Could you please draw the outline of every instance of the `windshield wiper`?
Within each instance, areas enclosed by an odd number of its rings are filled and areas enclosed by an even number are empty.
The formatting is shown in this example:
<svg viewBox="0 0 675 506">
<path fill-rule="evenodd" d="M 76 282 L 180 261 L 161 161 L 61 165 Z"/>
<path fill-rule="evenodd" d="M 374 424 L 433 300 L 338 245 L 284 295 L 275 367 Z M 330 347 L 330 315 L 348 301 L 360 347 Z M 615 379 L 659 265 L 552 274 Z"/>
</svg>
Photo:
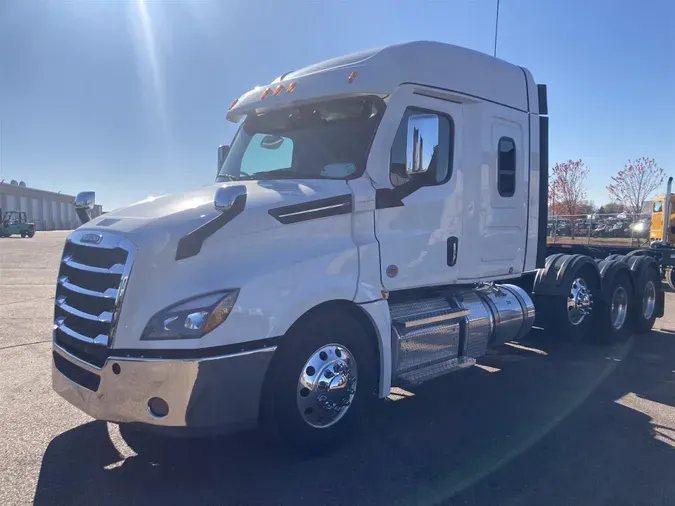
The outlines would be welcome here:
<svg viewBox="0 0 675 506">
<path fill-rule="evenodd" d="M 318 174 L 312 174 L 285 169 L 277 169 L 273 170 L 257 172 L 253 174 L 252 178 L 257 179 L 326 179 L 326 177 Z"/>
<path fill-rule="evenodd" d="M 216 177 L 220 182 L 221 178 L 227 178 L 227 180 L 232 181 L 252 180 L 252 176 L 243 172 L 240 172 L 240 175 L 235 175 L 237 176 L 227 173 L 220 174 Z"/>
</svg>

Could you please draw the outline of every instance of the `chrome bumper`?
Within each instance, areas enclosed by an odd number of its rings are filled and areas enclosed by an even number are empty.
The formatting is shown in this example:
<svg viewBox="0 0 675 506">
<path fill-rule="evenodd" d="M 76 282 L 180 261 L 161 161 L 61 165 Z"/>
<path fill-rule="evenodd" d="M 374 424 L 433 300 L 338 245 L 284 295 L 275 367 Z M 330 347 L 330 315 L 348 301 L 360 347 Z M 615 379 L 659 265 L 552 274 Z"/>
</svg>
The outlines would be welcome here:
<svg viewBox="0 0 675 506">
<path fill-rule="evenodd" d="M 136 422 L 169 427 L 213 428 L 232 430 L 254 427 L 257 423 L 260 398 L 264 378 L 276 346 L 243 353 L 199 359 L 174 360 L 160 359 L 121 358 L 109 357 L 101 370 L 80 360 L 54 344 L 53 348 L 52 373 L 53 389 L 69 402 L 96 419 L 115 422 Z M 148 404 L 151 398 L 162 398 L 168 406 L 168 413 L 160 418 L 152 414 Z"/>
</svg>

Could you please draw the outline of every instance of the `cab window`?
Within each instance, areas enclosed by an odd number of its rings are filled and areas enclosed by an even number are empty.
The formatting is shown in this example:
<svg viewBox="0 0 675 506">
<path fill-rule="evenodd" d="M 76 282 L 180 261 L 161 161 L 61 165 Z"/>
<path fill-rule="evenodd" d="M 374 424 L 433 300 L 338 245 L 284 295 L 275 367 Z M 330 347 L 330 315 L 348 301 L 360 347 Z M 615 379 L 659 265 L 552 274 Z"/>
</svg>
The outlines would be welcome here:
<svg viewBox="0 0 675 506">
<path fill-rule="evenodd" d="M 655 201 L 653 207 L 653 212 L 662 212 L 663 202 L 664 201 Z"/>
</svg>

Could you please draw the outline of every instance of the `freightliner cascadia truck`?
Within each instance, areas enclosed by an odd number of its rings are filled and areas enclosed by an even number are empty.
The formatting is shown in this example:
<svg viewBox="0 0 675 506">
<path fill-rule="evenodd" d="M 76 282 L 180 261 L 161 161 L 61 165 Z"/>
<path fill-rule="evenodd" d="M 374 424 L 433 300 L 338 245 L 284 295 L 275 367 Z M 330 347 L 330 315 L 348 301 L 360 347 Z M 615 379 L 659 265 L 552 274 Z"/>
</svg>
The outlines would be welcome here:
<svg viewBox="0 0 675 506">
<path fill-rule="evenodd" d="M 394 386 L 412 386 L 473 365 L 491 347 L 524 337 L 535 323 L 563 339 L 610 342 L 650 330 L 664 308 L 659 261 L 645 249 L 609 255 L 592 249 L 547 250 L 548 128 L 546 86 L 537 84 L 528 70 L 484 54 L 445 43 L 412 42 L 340 57 L 281 75 L 268 85 L 249 90 L 231 105 L 226 118 L 240 126 L 230 146 L 220 146 L 216 182 L 181 194 L 151 198 L 87 221 L 94 198 L 92 191 L 79 194 L 74 204 L 85 223 L 66 238 L 57 281 L 53 335 L 53 389 L 95 419 L 182 431 L 261 429 L 299 450 L 328 449 L 342 441 L 355 422 L 367 423 L 367 407 L 374 399 L 387 397 Z"/>
</svg>

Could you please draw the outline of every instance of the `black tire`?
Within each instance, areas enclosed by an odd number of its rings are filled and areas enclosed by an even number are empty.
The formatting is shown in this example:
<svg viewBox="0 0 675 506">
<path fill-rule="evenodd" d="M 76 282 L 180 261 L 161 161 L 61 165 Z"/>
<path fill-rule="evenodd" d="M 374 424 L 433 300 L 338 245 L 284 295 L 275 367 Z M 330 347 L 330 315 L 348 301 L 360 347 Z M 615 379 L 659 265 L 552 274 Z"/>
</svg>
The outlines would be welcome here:
<svg viewBox="0 0 675 506">
<path fill-rule="evenodd" d="M 27 236 L 27 232 L 23 231 L 21 231 L 20 234 L 22 238 L 26 238 Z"/>
<path fill-rule="evenodd" d="M 34 231 L 28 231 L 27 233 L 27 237 L 29 238 L 33 238 L 35 233 Z"/>
<path fill-rule="evenodd" d="M 543 310 L 543 325 L 546 330 L 558 338 L 568 340 L 588 341 L 594 329 L 595 312 L 593 306 L 593 300 L 599 297 L 599 288 L 596 276 L 590 266 L 585 265 L 572 275 L 566 276 L 560 288 L 564 295 L 556 296 L 547 295 L 538 297 L 537 304 Z M 576 314 L 577 310 L 568 310 L 568 304 L 573 290 L 578 293 L 579 285 L 575 285 L 580 278 L 583 282 L 586 291 L 591 293 L 591 304 L 590 313 L 583 315 Z"/>
<path fill-rule="evenodd" d="M 634 304 L 633 287 L 630 275 L 627 269 L 609 274 L 603 278 L 603 299 L 596 302 L 595 313 L 595 340 L 600 343 L 607 344 L 624 340 L 630 335 L 631 327 L 631 313 Z"/>
<path fill-rule="evenodd" d="M 659 303 L 659 299 L 663 296 L 660 276 L 656 269 L 646 264 L 645 267 L 634 273 L 634 297 L 633 310 L 631 314 L 631 322 L 634 331 L 638 333 L 645 333 L 651 330 L 657 317 L 657 308 Z"/>
<path fill-rule="evenodd" d="M 378 362 L 376 352 L 369 336 L 355 320 L 345 315 L 328 315 L 324 314 L 314 315 L 291 330 L 277 350 L 269 371 L 263 394 L 261 410 L 261 424 L 266 432 L 292 452 L 312 455 L 324 453 L 343 441 L 353 429 L 356 421 L 362 418 L 374 396 L 377 379 Z M 300 374 L 309 369 L 313 369 L 312 380 L 318 381 L 319 376 L 324 377 L 325 370 L 306 367 L 308 360 L 328 345 L 337 345 L 351 353 L 356 363 L 356 390 L 350 404 L 342 415 L 334 415 L 320 407 L 318 400 L 320 392 L 314 389 L 306 394 L 307 388 L 301 388 L 299 384 Z M 324 416 L 330 420 L 334 416 L 338 417 L 333 425 L 317 428 L 305 420 L 311 416 L 319 417 Z M 301 413 L 300 404 L 299 396 L 304 395 L 316 403 L 316 408 L 311 406 L 304 409 L 304 413 L 315 410 L 311 415 Z M 331 356 L 322 359 L 327 364 L 336 359 L 337 348 L 332 346 L 328 350 Z M 315 418 L 316 423 L 324 423 L 320 418 Z"/>
</svg>

